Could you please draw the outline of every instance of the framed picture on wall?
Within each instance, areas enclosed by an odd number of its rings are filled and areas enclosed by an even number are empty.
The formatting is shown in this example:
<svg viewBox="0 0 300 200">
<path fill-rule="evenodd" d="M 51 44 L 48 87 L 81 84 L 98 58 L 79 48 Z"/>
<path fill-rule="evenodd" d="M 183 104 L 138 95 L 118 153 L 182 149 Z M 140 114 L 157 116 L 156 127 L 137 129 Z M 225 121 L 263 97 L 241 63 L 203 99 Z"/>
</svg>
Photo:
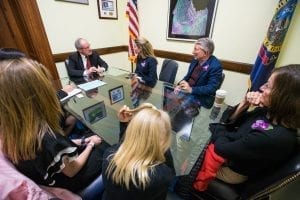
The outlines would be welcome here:
<svg viewBox="0 0 300 200">
<path fill-rule="evenodd" d="M 167 39 L 174 40 L 179 40 L 194 41 L 202 37 L 211 37 L 212 35 L 214 20 L 217 8 L 218 0 L 192 0 L 188 1 L 184 0 L 169 0 L 168 24 L 167 31 Z"/>
<path fill-rule="evenodd" d="M 75 3 L 86 4 L 87 4 L 88 6 L 89 2 L 88 0 L 55 0 L 58 1 L 62 1 Z"/>
<path fill-rule="evenodd" d="M 97 0 L 98 6 L 99 18 L 102 19 L 118 19 L 117 6 L 117 0 Z"/>
</svg>

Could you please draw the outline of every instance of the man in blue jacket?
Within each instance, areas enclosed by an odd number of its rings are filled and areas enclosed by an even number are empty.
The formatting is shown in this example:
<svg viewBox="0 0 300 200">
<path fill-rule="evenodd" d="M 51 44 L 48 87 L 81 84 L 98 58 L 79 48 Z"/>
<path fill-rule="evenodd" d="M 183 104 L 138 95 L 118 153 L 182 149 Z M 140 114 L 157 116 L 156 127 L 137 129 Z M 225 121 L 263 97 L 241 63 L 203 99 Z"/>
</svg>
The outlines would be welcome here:
<svg viewBox="0 0 300 200">
<path fill-rule="evenodd" d="M 187 73 L 185 77 L 178 84 L 175 89 L 175 93 L 183 92 L 191 95 L 192 103 L 195 103 L 208 109 L 213 106 L 215 93 L 220 86 L 222 82 L 222 71 L 223 71 L 221 63 L 216 57 L 212 55 L 214 51 L 214 45 L 213 41 L 209 38 L 201 38 L 196 41 L 193 52 L 194 59 L 192 61 L 190 65 Z"/>
</svg>

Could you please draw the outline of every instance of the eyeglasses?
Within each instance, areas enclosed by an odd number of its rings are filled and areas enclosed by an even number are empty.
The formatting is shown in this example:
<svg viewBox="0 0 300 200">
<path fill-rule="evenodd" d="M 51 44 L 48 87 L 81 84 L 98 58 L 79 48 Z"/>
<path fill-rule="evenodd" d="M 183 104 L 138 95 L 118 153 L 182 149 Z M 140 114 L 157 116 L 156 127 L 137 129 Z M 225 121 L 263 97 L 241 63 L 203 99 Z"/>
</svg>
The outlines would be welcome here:
<svg viewBox="0 0 300 200">
<path fill-rule="evenodd" d="M 90 47 L 90 45 L 89 45 L 85 47 L 81 47 L 81 49 L 89 49 Z"/>
<path fill-rule="evenodd" d="M 200 46 L 198 47 L 194 47 L 194 51 L 196 51 L 200 50 L 206 54 L 208 54 L 208 53 L 205 49 Z"/>
</svg>

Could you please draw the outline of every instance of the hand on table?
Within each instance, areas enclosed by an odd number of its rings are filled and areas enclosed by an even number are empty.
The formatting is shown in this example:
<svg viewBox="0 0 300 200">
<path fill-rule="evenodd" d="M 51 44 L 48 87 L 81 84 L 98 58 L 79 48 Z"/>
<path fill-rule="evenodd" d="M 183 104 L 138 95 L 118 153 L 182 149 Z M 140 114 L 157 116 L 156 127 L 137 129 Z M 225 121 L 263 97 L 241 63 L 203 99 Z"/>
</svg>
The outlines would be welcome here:
<svg viewBox="0 0 300 200">
<path fill-rule="evenodd" d="M 68 93 L 72 91 L 76 88 L 75 85 L 71 84 L 70 85 L 66 85 L 61 89 L 64 91 Z"/>
<path fill-rule="evenodd" d="M 98 65 L 97 71 L 98 73 L 102 73 L 106 71 L 106 69 L 105 68 Z"/>
<path fill-rule="evenodd" d="M 188 93 L 191 93 L 192 91 L 192 87 L 190 87 L 189 83 L 187 81 L 183 80 L 175 87 L 174 92 L 176 94 L 178 94 L 180 90 L 181 91 Z"/>
<path fill-rule="evenodd" d="M 96 72 L 97 74 L 98 70 L 95 66 L 90 67 L 87 71 L 88 76 L 89 75 L 95 72 Z"/>
<path fill-rule="evenodd" d="M 105 68 L 98 65 L 97 72 L 99 76 L 104 76 L 104 72 L 107 70 Z"/>
</svg>

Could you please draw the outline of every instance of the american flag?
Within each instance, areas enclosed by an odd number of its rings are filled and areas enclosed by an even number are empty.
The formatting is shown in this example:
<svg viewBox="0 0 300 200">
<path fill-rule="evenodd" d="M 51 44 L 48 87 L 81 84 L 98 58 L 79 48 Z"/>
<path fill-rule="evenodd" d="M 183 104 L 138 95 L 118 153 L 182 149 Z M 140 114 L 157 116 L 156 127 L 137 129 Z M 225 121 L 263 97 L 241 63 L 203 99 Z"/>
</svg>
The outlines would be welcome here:
<svg viewBox="0 0 300 200">
<path fill-rule="evenodd" d="M 129 39 L 128 52 L 129 60 L 132 62 L 134 62 L 136 57 L 134 50 L 134 41 L 139 35 L 139 24 L 138 15 L 137 0 L 129 0 L 127 4 L 126 15 L 129 19 L 129 27 L 128 25 L 129 31 Z"/>
</svg>

